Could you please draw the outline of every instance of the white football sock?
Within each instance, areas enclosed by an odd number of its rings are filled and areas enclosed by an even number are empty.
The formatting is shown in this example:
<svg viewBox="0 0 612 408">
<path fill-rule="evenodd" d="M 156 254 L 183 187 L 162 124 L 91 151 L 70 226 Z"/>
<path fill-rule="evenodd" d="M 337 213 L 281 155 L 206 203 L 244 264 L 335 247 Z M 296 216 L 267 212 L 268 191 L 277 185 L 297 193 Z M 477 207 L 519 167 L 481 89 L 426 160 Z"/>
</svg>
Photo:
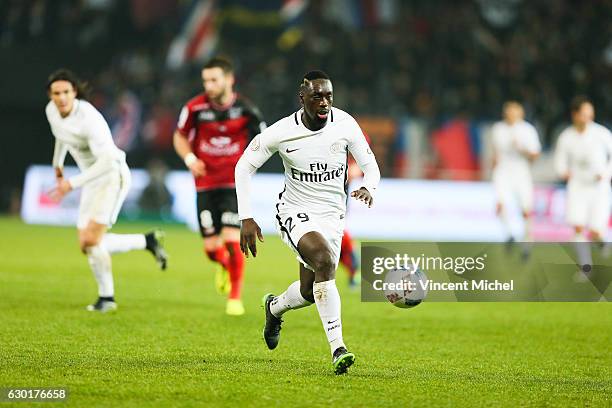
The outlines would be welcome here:
<svg viewBox="0 0 612 408">
<path fill-rule="evenodd" d="M 300 288 L 300 281 L 295 281 L 288 287 L 286 291 L 273 299 L 270 304 L 270 310 L 274 316 L 279 318 L 287 311 L 302 308 L 313 304 L 307 300 L 301 295 Z"/>
<path fill-rule="evenodd" d="M 578 262 L 581 268 L 585 265 L 593 265 L 590 243 L 587 239 L 584 233 L 575 234 L 574 239 L 574 245 L 576 249 Z"/>
<path fill-rule="evenodd" d="M 111 266 L 111 257 L 106 248 L 101 245 L 97 245 L 92 247 L 87 248 L 87 255 L 89 263 L 95 278 L 98 284 L 98 293 L 100 297 L 110 297 L 114 296 L 114 287 Z"/>
<path fill-rule="evenodd" d="M 110 254 L 127 252 L 133 250 L 141 250 L 146 248 L 146 240 L 144 234 L 120 234 L 106 233 L 102 240 L 102 245 L 107 249 Z"/>
<path fill-rule="evenodd" d="M 313 285 L 313 292 L 316 305 L 330 345 L 332 355 L 335 350 L 339 347 L 345 347 L 342 336 L 341 313 L 341 302 L 338 290 L 336 286 L 335 279 L 322 282 L 315 282 Z"/>
</svg>

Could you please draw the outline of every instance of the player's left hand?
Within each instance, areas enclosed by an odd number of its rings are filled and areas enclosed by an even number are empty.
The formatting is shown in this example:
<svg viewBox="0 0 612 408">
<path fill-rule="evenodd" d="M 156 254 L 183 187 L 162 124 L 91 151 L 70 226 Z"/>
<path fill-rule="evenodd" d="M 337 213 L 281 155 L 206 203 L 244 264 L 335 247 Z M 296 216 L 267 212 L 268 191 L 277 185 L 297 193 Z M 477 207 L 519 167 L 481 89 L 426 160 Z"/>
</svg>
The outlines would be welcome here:
<svg viewBox="0 0 612 408">
<path fill-rule="evenodd" d="M 48 194 L 53 201 L 58 202 L 62 200 L 62 198 L 72 190 L 72 186 L 67 180 L 62 177 L 57 179 L 57 183 L 56 187 L 51 190 Z"/>
<path fill-rule="evenodd" d="M 359 188 L 361 189 L 356 190 L 351 193 L 351 197 L 355 198 L 356 200 L 363 201 L 370 208 L 373 204 L 373 198 L 369 191 L 364 187 Z"/>
</svg>

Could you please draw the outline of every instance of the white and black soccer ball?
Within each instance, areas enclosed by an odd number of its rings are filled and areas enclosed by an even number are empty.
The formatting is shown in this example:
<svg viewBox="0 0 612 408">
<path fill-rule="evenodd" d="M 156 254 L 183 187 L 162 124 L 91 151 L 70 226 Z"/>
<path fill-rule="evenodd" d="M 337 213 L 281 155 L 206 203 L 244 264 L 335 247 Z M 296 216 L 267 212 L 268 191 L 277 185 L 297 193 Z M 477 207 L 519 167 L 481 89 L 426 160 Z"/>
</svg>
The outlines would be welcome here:
<svg viewBox="0 0 612 408">
<path fill-rule="evenodd" d="M 427 278 L 424 272 L 419 269 L 405 268 L 389 270 L 385 276 L 385 281 L 384 292 L 387 300 L 395 306 L 401 308 L 411 308 L 420 304 L 425 298 L 427 294 L 427 290 L 426 286 Z"/>
</svg>

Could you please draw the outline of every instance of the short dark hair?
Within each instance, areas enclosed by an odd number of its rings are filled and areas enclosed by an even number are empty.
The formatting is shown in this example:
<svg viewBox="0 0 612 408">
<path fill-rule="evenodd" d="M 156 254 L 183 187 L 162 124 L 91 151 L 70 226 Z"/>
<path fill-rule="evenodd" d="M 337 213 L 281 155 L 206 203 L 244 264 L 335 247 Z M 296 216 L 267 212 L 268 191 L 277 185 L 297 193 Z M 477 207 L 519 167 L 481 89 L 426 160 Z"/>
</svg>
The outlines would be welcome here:
<svg viewBox="0 0 612 408">
<path fill-rule="evenodd" d="M 323 71 L 319 70 L 313 70 L 306 73 L 303 77 L 302 83 L 300 84 L 299 91 L 299 95 L 302 96 L 306 91 L 309 86 L 309 82 L 313 80 L 320 79 L 331 80 L 329 76 Z"/>
<path fill-rule="evenodd" d="M 204 66 L 203 69 L 217 68 L 221 68 L 225 74 L 232 73 L 234 72 L 234 68 L 232 62 L 228 58 L 217 56 L 208 61 Z"/>
<path fill-rule="evenodd" d="M 321 70 L 313 70 L 308 72 L 304 75 L 303 80 L 307 80 L 309 81 L 319 79 L 325 79 L 330 80 L 330 78 L 327 73 Z"/>
<path fill-rule="evenodd" d="M 85 99 L 89 96 L 90 90 L 89 84 L 87 82 L 83 81 L 73 72 L 65 68 L 60 68 L 52 73 L 48 76 L 47 85 L 47 91 L 50 91 L 52 84 L 57 81 L 66 81 L 71 83 L 75 90 L 79 99 Z"/>
<path fill-rule="evenodd" d="M 570 109 L 571 113 L 573 113 L 578 112 L 585 103 L 588 103 L 592 105 L 592 102 L 587 96 L 583 95 L 578 95 L 573 98 L 570 105 Z"/>
<path fill-rule="evenodd" d="M 503 110 L 505 110 L 511 106 L 517 106 L 521 108 L 523 108 L 523 106 L 518 100 L 514 99 L 510 99 L 506 101 L 505 101 L 503 105 Z"/>
</svg>

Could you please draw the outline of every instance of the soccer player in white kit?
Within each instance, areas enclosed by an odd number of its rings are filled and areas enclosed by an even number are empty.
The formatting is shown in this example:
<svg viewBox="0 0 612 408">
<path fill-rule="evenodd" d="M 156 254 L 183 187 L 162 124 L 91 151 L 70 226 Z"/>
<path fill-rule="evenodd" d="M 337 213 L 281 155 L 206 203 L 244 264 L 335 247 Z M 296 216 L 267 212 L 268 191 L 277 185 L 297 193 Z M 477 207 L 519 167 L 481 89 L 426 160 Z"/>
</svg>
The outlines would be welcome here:
<svg viewBox="0 0 612 408">
<path fill-rule="evenodd" d="M 572 125 L 564 130 L 560 135 L 557 144 L 555 154 L 555 163 L 556 171 L 563 180 L 567 181 L 566 220 L 573 227 L 578 250 L 578 260 L 582 269 L 587 274 L 593 265 L 589 246 L 578 244 L 588 242 L 587 232 L 589 232 L 593 241 L 603 243 L 607 236 L 610 213 L 610 185 L 612 174 L 612 136 L 609 130 L 603 126 L 594 122 L 594 108 L 589 99 L 581 96 L 575 98 L 571 104 Z"/>
<path fill-rule="evenodd" d="M 101 114 L 88 102 L 83 99 L 83 84 L 71 71 L 60 69 L 49 76 L 47 87 L 48 95 L 50 100 L 46 107 L 46 115 L 55 139 L 55 148 L 53 158 L 57 185 L 49 194 L 54 200 L 59 201 L 73 189 L 82 188 L 77 225 L 80 249 L 86 255 L 98 285 L 98 300 L 86 308 L 90 311 L 106 312 L 118 309 L 114 297 L 114 286 L 111 265 L 111 254 L 138 249 L 147 249 L 154 255 L 161 269 L 166 269 L 167 258 L 161 241 L 163 234 L 160 230 L 145 234 L 110 234 L 106 232 L 116 221 L 121 206 L 128 192 L 130 184 L 130 173 L 126 162 L 125 153 L 114 145 L 109 127 Z M 67 180 L 63 175 L 63 164 L 68 151 L 82 172 Z"/>
<path fill-rule="evenodd" d="M 263 241 L 260 228 L 252 217 L 250 202 L 250 179 L 252 174 L 276 152 L 282 157 L 285 171 L 285 186 L 276 205 L 277 226 L 283 240 L 296 254 L 300 265 L 300 279 L 289 286 L 286 291 L 278 296 L 267 294 L 263 300 L 266 316 L 263 337 L 269 349 L 274 349 L 278 345 L 283 314 L 289 310 L 301 308 L 315 303 L 330 345 L 333 368 L 336 374 L 344 374 L 354 362 L 355 356 L 347 350 L 342 338 L 341 303 L 335 280 L 335 271 L 338 264 L 345 220 L 347 193 L 347 158 L 350 151 L 364 174 L 363 186 L 350 195 L 371 207 L 374 193 L 380 180 L 380 173 L 374 156 L 358 124 L 348 113 L 332 107 L 333 91 L 329 77 L 323 71 L 311 71 L 304 76 L 299 93 L 302 109 L 280 120 L 253 139 L 236 166 L 235 175 L 239 215 L 241 222 L 241 250 L 248 256 L 248 251 L 257 256 L 256 239 Z"/>
<path fill-rule="evenodd" d="M 533 185 L 530 168 L 530 164 L 538 157 L 541 151 L 541 145 L 535 127 L 524 120 L 524 111 L 522 105 L 515 101 L 507 101 L 503 107 L 504 120 L 494 124 L 492 131 L 492 136 L 494 151 L 494 157 L 493 182 L 497 198 L 496 213 L 501 220 L 508 238 L 507 242 L 520 241 L 531 241 L 531 216 L 533 205 Z M 512 199 L 517 199 L 524 221 L 524 233 L 522 237 L 513 236 L 510 225 L 508 209 Z"/>
</svg>

